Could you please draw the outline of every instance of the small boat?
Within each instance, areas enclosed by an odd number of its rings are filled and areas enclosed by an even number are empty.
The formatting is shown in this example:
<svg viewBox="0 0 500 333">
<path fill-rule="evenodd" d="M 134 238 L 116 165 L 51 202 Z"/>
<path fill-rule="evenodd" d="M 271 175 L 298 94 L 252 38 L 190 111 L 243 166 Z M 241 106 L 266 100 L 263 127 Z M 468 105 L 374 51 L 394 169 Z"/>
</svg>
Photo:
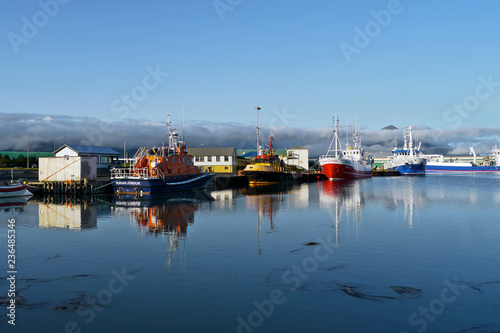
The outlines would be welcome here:
<svg viewBox="0 0 500 333">
<path fill-rule="evenodd" d="M 420 153 L 420 145 L 415 149 L 412 137 L 412 126 L 405 127 L 404 136 L 404 145 L 403 149 L 394 148 L 392 152 L 394 156 L 389 156 L 386 163 L 384 163 L 384 169 L 399 171 L 403 175 L 425 175 L 427 160 L 425 156 Z"/>
<path fill-rule="evenodd" d="M 6 182 L 2 185 L 0 185 L 0 198 L 17 197 L 32 196 L 33 194 L 27 189 L 27 185 L 22 183 L 12 183 L 14 182 L 8 183 Z"/>
<path fill-rule="evenodd" d="M 141 196 L 146 195 L 179 191 L 184 191 L 197 190 L 206 188 L 215 175 L 214 173 L 202 173 L 198 167 L 194 165 L 194 156 L 187 154 L 186 142 L 181 139 L 173 127 L 170 121 L 170 115 L 168 115 L 167 124 L 167 130 L 169 141 L 168 147 L 156 147 L 152 148 L 144 147 L 139 148 L 134 157 L 134 161 L 131 167 L 123 168 L 115 168 L 111 170 L 111 181 L 114 192 L 118 195 L 137 195 Z"/>
<path fill-rule="evenodd" d="M 319 163 L 321 166 L 326 177 L 332 180 L 341 180 L 358 178 L 371 177 L 372 175 L 372 159 L 370 155 L 366 156 L 364 151 L 361 147 L 361 142 L 359 133 L 354 132 L 354 147 L 349 147 L 346 143 L 346 148 L 342 151 L 340 140 L 338 134 L 338 125 L 339 119 L 334 116 L 333 118 L 334 124 L 334 135 L 326 155 L 319 156 Z"/>
<path fill-rule="evenodd" d="M 476 154 L 473 147 L 469 147 L 470 151 L 470 155 L 474 155 L 473 161 L 460 161 L 457 159 L 450 158 L 446 160 L 443 155 L 425 155 L 427 158 L 426 172 L 437 173 L 473 172 L 500 172 L 500 166 L 496 165 L 493 165 L 493 160 L 489 159 L 492 157 L 498 160 L 498 154 L 500 154 L 500 150 L 495 146 L 492 150 L 492 156 L 484 158 L 481 164 L 476 161 Z"/>
<path fill-rule="evenodd" d="M 272 144 L 274 138 L 271 134 L 270 139 L 269 150 L 259 152 L 255 159 L 255 164 L 247 165 L 241 173 L 243 176 L 247 177 L 250 185 L 274 185 L 289 181 L 294 181 L 298 176 L 297 174 L 293 174 L 285 171 L 285 165 L 273 149 Z"/>
</svg>

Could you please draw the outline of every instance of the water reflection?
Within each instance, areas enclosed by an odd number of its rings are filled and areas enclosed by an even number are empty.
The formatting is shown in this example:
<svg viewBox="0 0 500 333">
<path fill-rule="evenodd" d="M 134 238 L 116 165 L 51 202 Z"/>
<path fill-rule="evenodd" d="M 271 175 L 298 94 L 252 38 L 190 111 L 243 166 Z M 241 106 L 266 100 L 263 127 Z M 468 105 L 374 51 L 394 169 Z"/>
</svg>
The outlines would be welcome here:
<svg viewBox="0 0 500 333">
<path fill-rule="evenodd" d="M 39 228 L 58 228 L 76 230 L 93 229 L 97 228 L 98 205 L 93 203 L 92 199 L 83 199 L 79 198 L 53 196 L 32 201 L 38 203 Z"/>
<path fill-rule="evenodd" d="M 335 240 L 336 244 L 339 244 L 339 227 L 341 214 L 345 212 L 348 222 L 351 211 L 354 213 L 354 220 L 357 234 L 358 230 L 358 224 L 361 217 L 362 208 L 364 204 L 364 195 L 361 189 L 361 184 L 364 180 L 353 180 L 333 181 L 327 180 L 320 183 L 320 198 L 319 196 L 320 207 L 327 209 L 333 217 Z"/>
<path fill-rule="evenodd" d="M 308 197 L 308 188 L 307 184 L 301 186 L 296 184 L 282 183 L 282 184 L 259 186 L 251 186 L 241 189 L 240 193 L 246 197 L 246 206 L 248 210 L 257 211 L 257 255 L 260 255 L 262 250 L 261 245 L 262 220 L 264 219 L 269 221 L 269 232 L 273 232 L 275 229 L 275 225 L 273 219 L 276 215 L 279 209 L 286 203 L 295 200 L 299 202 L 305 201 L 307 207 Z M 291 196 L 288 194 L 295 194 Z"/>
<path fill-rule="evenodd" d="M 138 226 L 142 234 L 158 236 L 166 238 L 168 244 L 167 255 L 167 266 L 171 268 L 172 255 L 183 248 L 184 242 L 187 236 L 188 225 L 192 225 L 194 222 L 195 212 L 198 211 L 202 202 L 209 202 L 214 200 L 208 191 L 193 191 L 191 192 L 161 195 L 140 199 L 135 196 L 115 196 L 112 205 L 112 209 L 115 215 L 122 217 L 126 215 Z"/>
<path fill-rule="evenodd" d="M 22 213 L 24 212 L 27 205 L 28 199 L 31 197 L 14 197 L 12 198 L 1 198 L 0 201 L 0 211 L 9 212 L 15 212 Z"/>
</svg>

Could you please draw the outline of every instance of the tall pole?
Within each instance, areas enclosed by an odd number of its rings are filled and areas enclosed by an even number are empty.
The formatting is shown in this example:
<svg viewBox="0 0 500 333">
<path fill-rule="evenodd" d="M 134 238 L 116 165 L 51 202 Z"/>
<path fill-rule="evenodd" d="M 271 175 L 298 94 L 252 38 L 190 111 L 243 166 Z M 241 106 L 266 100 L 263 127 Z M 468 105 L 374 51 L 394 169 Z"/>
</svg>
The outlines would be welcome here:
<svg viewBox="0 0 500 333">
<path fill-rule="evenodd" d="M 29 169 L 29 137 L 34 134 L 32 133 L 30 133 L 27 137 L 27 169 Z"/>
<path fill-rule="evenodd" d="M 65 137 L 63 136 L 61 137 L 57 137 L 59 138 L 54 139 L 54 150 L 55 152 L 56 142 L 57 140 L 62 139 Z"/>
<path fill-rule="evenodd" d="M 260 139 L 259 141 L 260 135 L 260 127 L 259 114 L 259 110 L 261 110 L 261 108 L 257 106 L 256 108 L 257 112 L 257 125 L 256 129 L 257 141 L 257 155 L 260 155 Z"/>
</svg>

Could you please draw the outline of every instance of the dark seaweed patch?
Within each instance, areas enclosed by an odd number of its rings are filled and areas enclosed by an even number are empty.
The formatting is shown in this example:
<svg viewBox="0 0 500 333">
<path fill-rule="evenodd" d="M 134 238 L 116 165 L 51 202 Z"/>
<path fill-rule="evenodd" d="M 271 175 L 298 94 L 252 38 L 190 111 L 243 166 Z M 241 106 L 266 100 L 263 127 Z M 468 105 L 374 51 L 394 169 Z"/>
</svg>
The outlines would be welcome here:
<svg viewBox="0 0 500 333">
<path fill-rule="evenodd" d="M 61 254 L 57 254 L 51 257 L 47 257 L 46 260 L 50 260 L 60 258 L 61 256 Z"/>
<path fill-rule="evenodd" d="M 479 324 L 481 325 L 476 325 L 472 327 L 453 332 L 456 333 L 500 333 L 500 329 L 498 325 L 498 324 L 491 325 L 489 324 Z"/>
<path fill-rule="evenodd" d="M 53 307 L 53 310 L 60 310 L 64 311 L 68 310 L 73 312 L 81 308 L 89 307 L 93 306 L 97 306 L 97 302 L 85 302 L 85 297 L 87 297 L 83 294 L 81 294 L 74 298 L 64 301 L 62 305 Z"/>
<path fill-rule="evenodd" d="M 405 286 L 390 286 L 390 287 L 393 291 L 406 298 L 412 299 L 416 299 L 421 297 L 422 295 L 422 291 L 421 289 Z"/>
<path fill-rule="evenodd" d="M 373 301 L 379 302 L 380 301 L 391 299 L 395 299 L 396 298 L 391 296 L 375 295 L 370 295 L 359 291 L 359 287 L 346 285 L 341 285 L 341 290 L 348 295 L 356 298 Z"/>
<path fill-rule="evenodd" d="M 337 266 L 330 267 L 326 269 L 327 271 L 338 270 L 345 268 L 345 265 L 343 264 L 339 264 L 341 265 L 335 265 Z"/>
<path fill-rule="evenodd" d="M 275 282 L 275 280 L 277 280 L 281 281 L 281 278 L 283 274 L 287 269 L 283 268 L 275 268 L 275 269 L 271 271 L 268 275 L 266 279 L 266 282 L 269 283 Z M 278 276 L 279 274 L 279 278 Z"/>
<path fill-rule="evenodd" d="M 482 290 L 483 286 L 488 285 L 500 284 L 500 281 L 488 281 L 482 282 L 475 284 L 470 281 L 465 281 L 464 283 L 472 289 L 477 291 L 482 292 Z"/>
</svg>

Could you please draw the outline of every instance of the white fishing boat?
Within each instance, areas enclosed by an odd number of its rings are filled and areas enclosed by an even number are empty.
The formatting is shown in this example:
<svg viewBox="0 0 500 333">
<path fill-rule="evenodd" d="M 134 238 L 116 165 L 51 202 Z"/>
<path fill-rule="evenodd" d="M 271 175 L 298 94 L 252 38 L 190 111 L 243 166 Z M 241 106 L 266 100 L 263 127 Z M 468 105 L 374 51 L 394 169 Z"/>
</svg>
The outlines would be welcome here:
<svg viewBox="0 0 500 333">
<path fill-rule="evenodd" d="M 404 136 L 404 145 L 403 149 L 394 148 L 393 152 L 393 156 L 389 156 L 386 163 L 384 165 L 384 169 L 399 171 L 403 175 L 425 175 L 427 161 L 426 157 L 420 154 L 420 144 L 415 148 L 412 136 L 412 126 L 405 127 Z"/>
<path fill-rule="evenodd" d="M 28 190 L 26 185 L 22 183 L 10 183 L 6 182 L 2 185 L 0 185 L 0 198 L 17 197 L 30 196 L 34 195 Z"/>
<path fill-rule="evenodd" d="M 333 118 L 334 124 L 334 135 L 326 155 L 319 156 L 319 162 L 326 177 L 332 180 L 338 180 L 371 177 L 372 173 L 372 160 L 371 155 L 365 155 L 364 149 L 361 146 L 361 140 L 358 132 L 356 131 L 353 139 L 354 147 L 349 147 L 347 143 L 345 149 L 341 149 L 341 145 L 338 133 L 338 126 L 339 118 L 334 116 Z"/>
</svg>

